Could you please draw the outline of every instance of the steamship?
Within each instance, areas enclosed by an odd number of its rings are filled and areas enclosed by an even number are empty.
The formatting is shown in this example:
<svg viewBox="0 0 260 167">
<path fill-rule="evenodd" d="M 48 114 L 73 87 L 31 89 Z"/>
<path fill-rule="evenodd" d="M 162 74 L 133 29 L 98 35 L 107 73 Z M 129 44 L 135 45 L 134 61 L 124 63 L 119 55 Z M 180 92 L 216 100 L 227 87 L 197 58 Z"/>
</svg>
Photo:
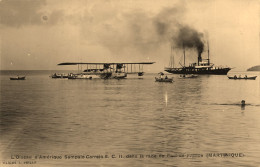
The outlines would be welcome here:
<svg viewBox="0 0 260 167">
<path fill-rule="evenodd" d="M 183 48 L 183 52 L 184 60 L 183 65 L 180 66 L 182 67 L 174 67 L 174 58 L 171 54 L 171 58 L 169 67 L 165 67 L 164 70 L 165 71 L 169 73 L 178 74 L 199 74 L 218 75 L 227 75 L 227 73 L 232 69 L 229 67 L 217 67 L 213 65 L 215 64 L 210 63 L 209 52 L 209 46 L 208 49 L 208 58 L 206 59 L 202 59 L 201 54 L 202 53 L 198 53 L 198 58 L 196 63 L 192 63 L 187 66 L 185 64 L 185 48 Z M 171 53 L 172 55 L 172 50 L 173 48 L 171 46 Z"/>
</svg>

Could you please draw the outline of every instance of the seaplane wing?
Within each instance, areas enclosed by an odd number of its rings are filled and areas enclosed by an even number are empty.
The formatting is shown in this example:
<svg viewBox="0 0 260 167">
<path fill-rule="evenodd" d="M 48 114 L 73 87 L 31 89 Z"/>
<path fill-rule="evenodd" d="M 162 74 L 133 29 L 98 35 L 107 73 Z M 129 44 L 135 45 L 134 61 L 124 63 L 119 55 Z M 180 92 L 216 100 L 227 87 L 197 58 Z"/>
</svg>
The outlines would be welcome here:
<svg viewBox="0 0 260 167">
<path fill-rule="evenodd" d="M 107 64 L 111 65 L 122 64 L 126 65 L 129 64 L 127 65 L 134 64 L 153 64 L 156 62 L 125 62 L 127 63 L 122 62 L 114 63 L 115 62 L 111 63 L 109 62 L 99 63 L 94 63 L 78 62 L 66 62 L 64 63 L 60 63 L 57 65 L 102 65 Z"/>
</svg>

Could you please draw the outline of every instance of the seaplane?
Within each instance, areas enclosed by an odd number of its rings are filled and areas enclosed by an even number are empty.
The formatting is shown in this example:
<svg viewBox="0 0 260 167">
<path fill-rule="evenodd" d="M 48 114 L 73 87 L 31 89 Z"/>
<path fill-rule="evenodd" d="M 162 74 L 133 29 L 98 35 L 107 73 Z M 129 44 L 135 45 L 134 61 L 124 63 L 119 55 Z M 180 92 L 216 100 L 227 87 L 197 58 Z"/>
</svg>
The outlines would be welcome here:
<svg viewBox="0 0 260 167">
<path fill-rule="evenodd" d="M 150 65 L 156 63 L 154 62 L 142 62 L 122 63 L 123 62 L 115 63 L 97 63 L 77 62 L 63 62 L 65 63 L 60 63 L 57 65 L 77 65 L 78 67 L 78 73 L 74 74 L 75 73 L 71 73 L 68 75 L 68 79 L 91 79 L 95 78 L 108 79 L 121 79 L 126 78 L 128 74 L 136 74 L 139 76 L 143 76 L 144 74 L 143 66 L 146 65 Z M 82 70 L 82 66 L 85 66 L 84 70 Z"/>
</svg>

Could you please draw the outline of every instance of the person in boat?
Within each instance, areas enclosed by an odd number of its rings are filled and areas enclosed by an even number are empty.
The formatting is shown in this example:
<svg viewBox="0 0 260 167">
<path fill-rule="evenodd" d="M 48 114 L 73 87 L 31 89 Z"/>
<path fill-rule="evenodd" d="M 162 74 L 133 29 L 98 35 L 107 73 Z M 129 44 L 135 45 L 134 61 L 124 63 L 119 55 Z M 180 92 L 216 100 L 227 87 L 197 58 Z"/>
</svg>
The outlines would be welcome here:
<svg viewBox="0 0 260 167">
<path fill-rule="evenodd" d="M 237 77 L 235 74 L 234 78 L 236 79 Z"/>
<path fill-rule="evenodd" d="M 245 75 L 245 78 L 247 78 L 247 75 Z"/>
<path fill-rule="evenodd" d="M 160 79 L 163 79 L 163 74 L 161 72 L 160 77 Z"/>
<path fill-rule="evenodd" d="M 166 79 L 168 79 L 167 74 L 165 78 Z"/>
</svg>

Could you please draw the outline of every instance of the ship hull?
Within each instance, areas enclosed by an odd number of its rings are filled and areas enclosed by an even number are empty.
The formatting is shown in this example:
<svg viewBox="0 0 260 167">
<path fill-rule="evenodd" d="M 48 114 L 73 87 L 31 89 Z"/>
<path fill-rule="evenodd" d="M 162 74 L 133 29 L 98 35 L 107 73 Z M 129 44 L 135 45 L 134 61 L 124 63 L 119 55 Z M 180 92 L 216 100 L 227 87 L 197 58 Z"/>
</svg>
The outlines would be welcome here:
<svg viewBox="0 0 260 167">
<path fill-rule="evenodd" d="M 169 73 L 176 74 L 198 74 L 215 75 L 227 75 L 227 73 L 232 69 L 230 68 L 201 68 L 189 67 L 186 67 L 182 68 L 165 68 L 164 72 L 165 71 Z"/>
</svg>

